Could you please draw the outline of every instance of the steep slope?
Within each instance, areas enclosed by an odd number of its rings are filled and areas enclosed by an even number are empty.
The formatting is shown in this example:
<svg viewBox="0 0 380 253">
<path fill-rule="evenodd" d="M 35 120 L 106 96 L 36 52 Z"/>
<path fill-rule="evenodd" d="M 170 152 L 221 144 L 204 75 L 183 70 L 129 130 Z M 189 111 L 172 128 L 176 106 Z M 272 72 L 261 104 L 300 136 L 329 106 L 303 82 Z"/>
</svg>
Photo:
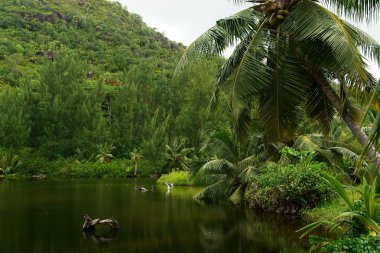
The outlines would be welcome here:
<svg viewBox="0 0 380 253">
<path fill-rule="evenodd" d="M 154 62 L 157 67 L 163 69 L 171 69 L 183 46 L 169 40 L 161 34 L 146 25 L 138 15 L 130 13 L 118 3 L 103 0 L 2 0 L 0 4 L 0 84 L 18 86 L 22 79 L 38 79 L 38 74 L 37 70 L 46 58 L 53 59 L 59 51 L 74 51 L 78 59 L 85 60 L 89 65 L 88 77 L 95 78 L 103 76 L 112 84 L 120 77 L 119 72 L 126 72 L 141 64 Z"/>
<path fill-rule="evenodd" d="M 91 159 L 97 152 L 111 152 L 117 157 L 126 157 L 135 148 L 140 148 L 145 158 L 158 164 L 165 161 L 165 147 L 176 139 L 185 140 L 188 146 L 199 148 L 208 132 L 221 127 L 226 120 L 225 110 L 209 115 L 207 107 L 215 80 L 213 74 L 221 63 L 221 59 L 206 60 L 198 66 L 192 66 L 175 79 L 172 78 L 177 60 L 182 53 L 184 46 L 171 41 L 153 29 L 146 26 L 138 15 L 130 13 L 119 4 L 105 0 L 2 0 L 0 4 L 0 157 L 5 153 L 30 153 L 31 161 L 40 156 L 55 159 L 73 157 L 79 160 Z"/>
</svg>

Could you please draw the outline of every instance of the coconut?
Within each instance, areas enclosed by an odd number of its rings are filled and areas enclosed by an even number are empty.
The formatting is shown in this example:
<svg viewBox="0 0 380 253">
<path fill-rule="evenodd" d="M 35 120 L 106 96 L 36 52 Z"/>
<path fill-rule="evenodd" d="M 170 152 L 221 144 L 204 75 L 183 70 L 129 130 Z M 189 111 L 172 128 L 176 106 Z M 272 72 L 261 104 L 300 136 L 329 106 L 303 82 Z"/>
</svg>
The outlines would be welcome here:
<svg viewBox="0 0 380 253">
<path fill-rule="evenodd" d="M 278 13 L 280 15 L 285 16 L 289 14 L 289 11 L 287 10 L 279 10 Z"/>
</svg>

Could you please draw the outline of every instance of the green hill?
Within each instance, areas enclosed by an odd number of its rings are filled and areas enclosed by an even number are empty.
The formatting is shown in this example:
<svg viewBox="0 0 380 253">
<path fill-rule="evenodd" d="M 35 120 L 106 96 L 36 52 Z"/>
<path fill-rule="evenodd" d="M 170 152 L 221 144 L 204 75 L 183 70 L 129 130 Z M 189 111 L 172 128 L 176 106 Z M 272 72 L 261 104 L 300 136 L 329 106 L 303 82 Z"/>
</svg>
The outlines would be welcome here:
<svg viewBox="0 0 380 253">
<path fill-rule="evenodd" d="M 187 69 L 182 75 L 173 79 L 174 69 L 177 61 L 184 49 L 183 45 L 169 40 L 160 33 L 146 25 L 138 15 L 130 13 L 118 3 L 104 0 L 2 0 L 0 9 L 0 153 L 21 153 L 25 151 L 52 159 L 72 157 L 83 159 L 88 159 L 104 147 L 115 147 L 110 151 L 117 157 L 128 157 L 133 148 L 140 148 L 146 159 L 159 164 L 165 161 L 165 145 L 180 139 L 186 142 L 188 146 L 199 148 L 208 132 L 220 127 L 227 118 L 219 112 L 208 114 L 207 107 L 214 85 L 213 75 L 220 60 L 205 60 L 204 63 Z"/>
<path fill-rule="evenodd" d="M 33 79 L 38 78 L 38 70 L 45 58 L 55 56 L 59 50 L 74 51 L 78 58 L 87 62 L 89 67 L 89 76 L 97 78 L 103 75 L 111 84 L 119 77 L 117 73 L 129 71 L 146 63 L 154 62 L 157 68 L 167 70 L 171 68 L 183 48 L 181 44 L 170 41 L 161 34 L 146 25 L 138 15 L 130 13 L 118 3 L 103 0 L 62 0 L 58 1 L 22 0 L 2 0 L 0 8 L 0 83 L 13 86 L 17 86 L 22 78 Z"/>
</svg>

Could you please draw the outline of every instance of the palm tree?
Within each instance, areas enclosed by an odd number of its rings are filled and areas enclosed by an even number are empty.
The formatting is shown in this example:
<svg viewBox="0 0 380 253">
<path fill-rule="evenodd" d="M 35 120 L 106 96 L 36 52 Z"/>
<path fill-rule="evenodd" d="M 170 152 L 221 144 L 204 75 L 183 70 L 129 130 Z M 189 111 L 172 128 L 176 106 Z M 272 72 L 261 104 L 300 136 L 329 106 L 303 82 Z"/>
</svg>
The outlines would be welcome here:
<svg viewBox="0 0 380 253">
<path fill-rule="evenodd" d="M 251 110 L 255 111 L 267 141 L 280 141 L 290 144 L 294 143 L 297 127 L 303 115 L 318 122 L 323 133 L 328 133 L 331 121 L 336 112 L 343 119 L 360 144 L 364 146 L 368 137 L 361 128 L 359 119 L 355 116 L 354 109 L 346 92 L 354 92 L 360 97 L 373 92 L 377 82 L 367 70 L 365 57 L 379 63 L 380 59 L 380 45 L 368 35 L 339 17 L 319 3 L 327 4 L 339 13 L 355 19 L 362 19 L 371 15 L 377 16 L 380 9 L 380 0 L 248 0 L 235 0 L 235 2 L 251 2 L 250 7 L 230 17 L 217 21 L 216 25 L 203 34 L 188 47 L 177 65 L 176 73 L 180 72 L 186 65 L 202 57 L 221 55 L 226 48 L 236 44 L 235 50 L 217 72 L 217 81 L 213 101 L 216 101 L 218 93 L 222 90 L 229 94 L 231 108 L 240 127 L 236 128 L 237 134 L 246 131 Z M 366 153 L 380 166 L 380 154 L 371 146 Z"/>
<path fill-rule="evenodd" d="M 166 145 L 166 156 L 167 160 L 165 166 L 164 164 L 164 169 L 172 169 L 185 170 L 185 171 L 189 169 L 189 163 L 190 159 L 188 156 L 190 153 L 194 151 L 194 148 L 187 148 L 186 146 L 186 142 L 184 139 L 180 138 L 175 138 L 171 145 Z"/>
<path fill-rule="evenodd" d="M 255 171 L 255 165 L 257 162 L 257 156 L 252 155 L 252 150 L 253 146 L 251 142 L 247 141 L 243 144 L 236 139 L 230 132 L 224 131 L 219 131 L 212 134 L 206 144 L 205 144 L 210 153 L 215 155 L 212 159 L 203 165 L 196 174 L 195 179 L 198 180 L 206 181 L 210 176 L 215 183 L 207 187 L 195 196 L 196 199 L 204 201 L 214 201 L 228 198 L 236 204 L 241 203 L 249 179 Z"/>
<path fill-rule="evenodd" d="M 112 155 L 112 151 L 116 148 L 111 144 L 109 144 L 105 143 L 105 144 L 98 145 L 98 153 L 95 158 L 97 162 L 102 163 L 111 163 L 114 158 L 116 158 Z"/>
<path fill-rule="evenodd" d="M 131 153 L 130 151 L 130 157 L 132 161 L 134 161 L 135 168 L 134 171 L 134 176 L 138 175 L 137 174 L 137 170 L 138 162 L 144 158 L 143 155 L 142 155 L 140 150 L 136 148 L 135 147 Z"/>
</svg>

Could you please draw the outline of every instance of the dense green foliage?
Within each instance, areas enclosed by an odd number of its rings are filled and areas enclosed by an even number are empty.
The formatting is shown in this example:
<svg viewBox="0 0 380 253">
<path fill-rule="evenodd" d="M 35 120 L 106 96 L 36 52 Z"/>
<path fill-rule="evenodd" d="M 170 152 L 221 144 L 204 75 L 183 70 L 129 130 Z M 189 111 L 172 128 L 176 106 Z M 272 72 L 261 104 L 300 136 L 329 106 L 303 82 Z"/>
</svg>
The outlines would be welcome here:
<svg viewBox="0 0 380 253">
<path fill-rule="evenodd" d="M 158 184 L 165 184 L 165 181 L 169 183 L 173 183 L 175 185 L 188 185 L 186 186 L 192 185 L 192 182 L 190 173 L 186 171 L 173 171 L 168 174 L 163 174 L 157 181 Z"/>
<path fill-rule="evenodd" d="M 180 44 L 170 41 L 154 29 L 147 27 L 138 15 L 130 13 L 118 3 L 104 0 L 66 1 L 7 0 L 2 2 L 0 10 L 0 147 L 5 151 L 0 154 L 21 154 L 20 159 L 23 160 L 22 154 L 41 156 L 51 160 L 73 158 L 81 162 L 90 161 L 102 161 L 109 162 L 115 159 L 130 158 L 131 151 L 135 148 L 140 148 L 143 158 L 153 162 L 152 171 L 165 167 L 167 144 L 172 142 L 177 137 L 184 140 L 184 144 L 199 148 L 204 139 L 204 133 L 211 131 L 227 119 L 226 114 L 221 112 L 217 116 L 207 114 L 207 104 L 213 88 L 214 79 L 211 74 L 221 62 L 217 59 L 206 60 L 200 65 L 189 69 L 175 79 L 172 78 L 176 61 L 179 57 L 184 47 Z M 102 150 L 108 146 L 115 147 L 110 150 Z"/>
<path fill-rule="evenodd" d="M 320 237 L 312 237 L 310 240 L 312 247 L 316 252 L 325 253 L 339 253 L 343 252 L 350 253 L 376 253 L 380 251 L 380 236 L 369 236 L 364 235 L 354 238 L 344 237 L 338 240 L 326 244 L 325 239 Z M 310 251 L 313 252 L 315 251 Z"/>
<path fill-rule="evenodd" d="M 313 162 L 311 163 L 300 163 L 293 165 L 270 164 L 261 168 L 257 175 L 253 176 L 247 190 L 246 195 L 248 202 L 251 207 L 281 213 L 286 213 L 293 214 L 298 213 L 303 209 L 313 208 L 320 204 L 329 200 L 333 196 L 333 192 L 324 182 L 321 178 L 321 174 L 326 165 Z"/>
<path fill-rule="evenodd" d="M 12 170 L 8 173 L 12 178 L 13 173 L 17 173 L 21 176 L 38 175 L 44 175 L 65 178 L 104 178 L 108 177 L 115 178 L 119 178 L 134 177 L 134 162 L 128 159 L 119 159 L 110 163 L 88 162 L 80 162 L 76 160 L 63 160 L 51 161 L 43 157 L 34 157 L 24 156 L 24 162 Z M 152 173 L 152 169 L 154 166 L 150 161 L 141 161 L 139 164 L 139 176 L 147 177 Z"/>
</svg>

